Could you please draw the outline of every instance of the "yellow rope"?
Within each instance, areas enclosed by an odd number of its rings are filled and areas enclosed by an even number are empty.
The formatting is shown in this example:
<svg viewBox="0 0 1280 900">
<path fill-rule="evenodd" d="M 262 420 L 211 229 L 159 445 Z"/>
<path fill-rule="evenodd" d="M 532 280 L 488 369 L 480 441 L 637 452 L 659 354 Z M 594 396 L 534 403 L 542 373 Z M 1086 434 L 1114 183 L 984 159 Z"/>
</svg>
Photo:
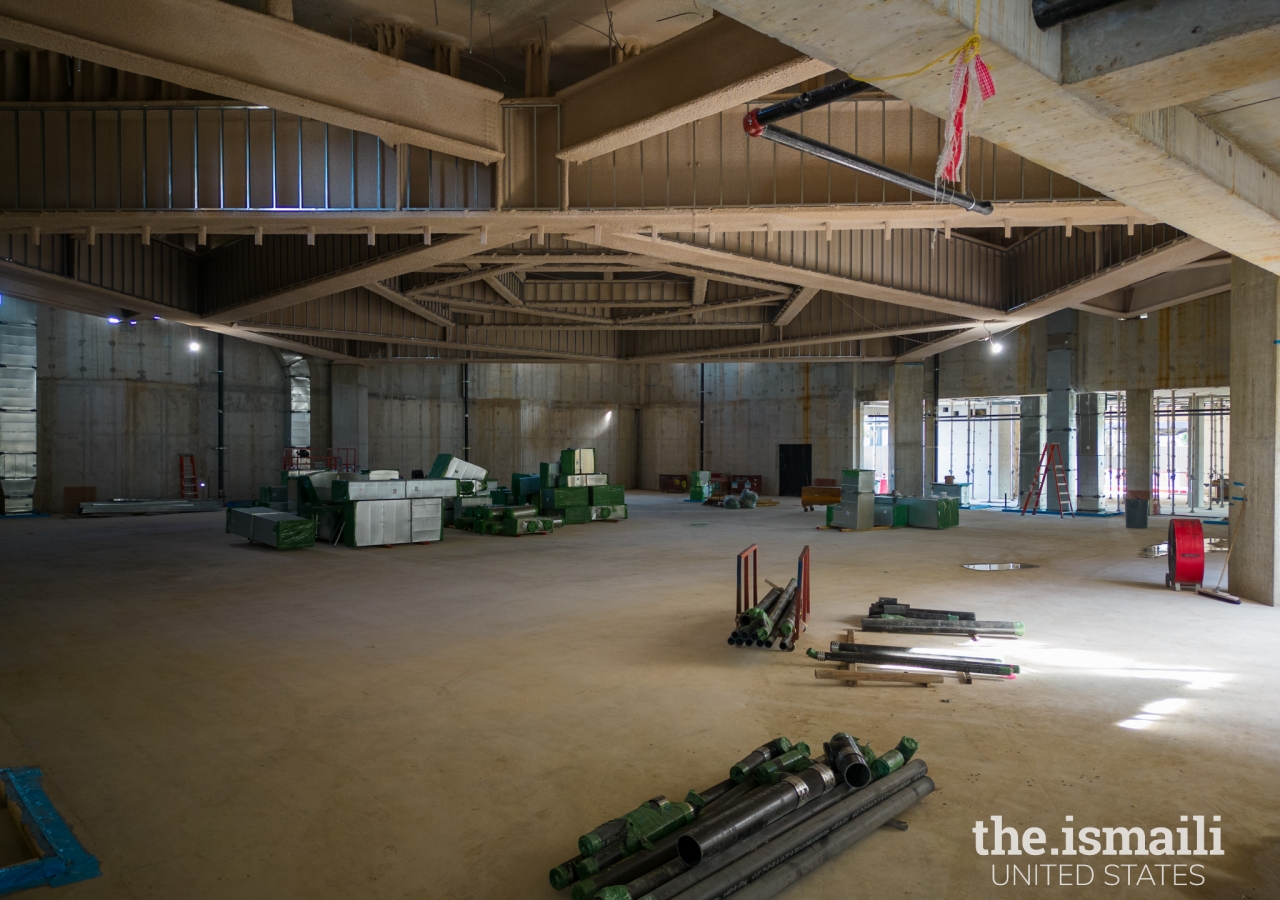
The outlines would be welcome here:
<svg viewBox="0 0 1280 900">
<path fill-rule="evenodd" d="M 938 57 L 916 70 L 904 73 L 869 78 L 847 73 L 852 78 L 859 81 L 874 83 L 885 81 L 912 77 L 921 74 L 949 57 L 949 62 L 954 63 L 959 60 L 966 63 L 979 53 L 981 47 L 982 39 L 978 32 L 978 23 L 980 16 L 982 0 L 977 0 L 972 34 L 960 47 L 946 51 Z"/>
</svg>

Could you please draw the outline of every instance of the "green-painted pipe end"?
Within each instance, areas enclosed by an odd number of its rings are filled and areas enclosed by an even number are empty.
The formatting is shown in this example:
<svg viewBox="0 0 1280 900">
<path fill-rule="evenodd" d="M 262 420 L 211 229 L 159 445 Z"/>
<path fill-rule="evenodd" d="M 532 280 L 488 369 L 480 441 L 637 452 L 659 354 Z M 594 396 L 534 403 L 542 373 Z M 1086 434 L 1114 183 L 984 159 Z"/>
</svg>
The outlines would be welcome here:
<svg viewBox="0 0 1280 900">
<path fill-rule="evenodd" d="M 551 886 L 556 890 L 561 890 L 573 883 L 574 877 L 573 871 L 570 866 L 561 865 L 550 870 L 549 879 Z"/>
<path fill-rule="evenodd" d="M 809 657 L 816 659 L 818 659 L 818 651 L 811 647 L 812 648 L 808 648 L 806 652 Z"/>
<path fill-rule="evenodd" d="M 748 772 L 740 765 L 734 765 L 730 771 L 730 779 L 736 783 L 741 783 L 746 779 Z"/>
<path fill-rule="evenodd" d="M 591 856 L 605 848 L 604 842 L 593 832 L 580 837 L 578 843 L 579 853 L 585 856 Z"/>
<path fill-rule="evenodd" d="M 601 867 L 598 862 L 592 858 L 588 858 L 579 862 L 576 867 L 577 875 L 581 878 L 587 878 L 599 873 Z M 592 895 L 588 894 L 588 898 Z"/>
<path fill-rule="evenodd" d="M 1016 674 L 1020 674 L 1020 666 L 1015 664 L 1009 667 L 1012 671 L 1012 673 Z"/>
<path fill-rule="evenodd" d="M 784 736 L 777 739 L 777 743 L 782 753 L 787 752 L 792 749 L 794 745 Z"/>
<path fill-rule="evenodd" d="M 706 800 L 698 793 L 690 788 L 686 795 L 685 801 L 694 807 L 700 809 L 706 805 Z"/>
<path fill-rule="evenodd" d="M 794 745 L 794 749 L 800 750 L 802 755 L 808 757 L 811 752 L 809 745 L 803 741 Z"/>
<path fill-rule="evenodd" d="M 632 900 L 630 893 L 625 886 L 619 885 L 606 887 L 595 894 L 594 900 Z"/>
<path fill-rule="evenodd" d="M 591 900 L 598 889 L 593 879 L 587 879 L 575 885 L 572 892 L 572 900 Z"/>
<path fill-rule="evenodd" d="M 910 761 L 918 749 L 918 742 L 912 738 L 904 736 L 899 742 L 896 748 L 902 755 L 905 761 Z"/>
<path fill-rule="evenodd" d="M 1017 636 L 1023 636 L 1025 631 L 1023 623 L 1019 622 L 1014 622 L 1014 631 Z"/>
</svg>

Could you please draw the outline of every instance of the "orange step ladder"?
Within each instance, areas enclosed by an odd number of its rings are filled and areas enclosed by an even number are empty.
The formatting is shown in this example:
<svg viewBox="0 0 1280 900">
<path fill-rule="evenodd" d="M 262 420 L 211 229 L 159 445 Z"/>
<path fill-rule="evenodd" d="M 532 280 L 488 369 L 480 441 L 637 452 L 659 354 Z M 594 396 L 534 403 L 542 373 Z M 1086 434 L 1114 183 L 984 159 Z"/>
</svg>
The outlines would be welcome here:
<svg viewBox="0 0 1280 900">
<path fill-rule="evenodd" d="M 197 478 L 193 454 L 179 454 L 180 498 L 186 500 L 194 500 L 199 499 L 198 490 L 199 486 Z"/>
<path fill-rule="evenodd" d="M 1059 503 L 1058 511 L 1061 518 L 1064 510 L 1074 518 L 1074 511 L 1072 506 L 1068 483 L 1062 459 L 1060 445 L 1056 443 L 1049 443 L 1043 448 L 1038 467 L 1034 487 L 1028 491 L 1022 506 L 1021 515 L 1026 515 L 1029 509 L 1033 515 L 1038 514 L 1038 507 L 1044 487 L 1052 472 L 1053 479 Z"/>
</svg>

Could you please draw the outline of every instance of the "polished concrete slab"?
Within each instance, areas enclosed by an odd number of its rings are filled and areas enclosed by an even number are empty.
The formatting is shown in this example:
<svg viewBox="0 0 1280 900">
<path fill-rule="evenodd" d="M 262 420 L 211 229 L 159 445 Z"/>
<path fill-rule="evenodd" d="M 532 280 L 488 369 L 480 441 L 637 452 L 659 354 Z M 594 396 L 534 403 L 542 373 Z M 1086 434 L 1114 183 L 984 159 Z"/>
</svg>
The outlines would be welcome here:
<svg viewBox="0 0 1280 900">
<path fill-rule="evenodd" d="M 1139 559 L 1137 549 L 1163 539 L 1162 519 L 1144 533 L 1125 530 L 1122 518 L 1063 520 L 974 510 L 953 531 L 816 532 L 822 512 L 804 513 L 794 500 L 748 512 L 703 508 L 664 494 L 632 494 L 632 520 L 513 539 L 447 532 L 443 544 L 279 553 L 224 534 L 218 513 L 78 521 L 60 518 L 0 520 L 0 765 L 42 765 L 48 791 L 104 868 L 103 878 L 57 890 L 68 898 L 239 897 L 552 898 L 545 871 L 572 854 L 577 835 L 659 793 L 674 797 L 716 783 L 743 753 L 779 733 L 817 745 L 842 729 L 887 750 L 905 733 L 916 738 L 940 790 L 904 816 L 910 831 L 883 830 L 786 893 L 787 898 L 994 897 L 1007 863 L 1047 865 L 1048 858 L 978 856 L 973 822 L 997 814 L 1007 826 L 1043 828 L 1055 848 L 1068 815 L 1077 827 L 1186 827 L 1179 816 L 1221 816 L 1222 857 L 1074 857 L 1096 870 L 1093 886 L 1044 889 L 1079 896 L 1165 897 L 1190 891 L 1173 885 L 1173 863 L 1204 864 L 1200 898 L 1276 897 L 1280 880 L 1280 809 L 1277 611 L 1251 603 L 1236 607 L 1163 588 L 1164 559 Z M 1019 679 L 922 687 L 849 687 L 815 679 L 805 646 L 824 647 L 881 595 L 1026 622 L 1025 639 L 971 644 L 1024 666 Z M 803 545 L 812 546 L 814 623 L 795 654 L 728 648 L 735 553 L 758 542 L 762 578 L 785 581 Z M 972 572 L 962 562 L 1034 562 L 1035 570 Z M 1149 880 L 1116 893 L 1102 867 L 1137 880 L 1147 863 Z M 890 642 L 953 649 L 967 641 L 932 637 Z"/>
</svg>

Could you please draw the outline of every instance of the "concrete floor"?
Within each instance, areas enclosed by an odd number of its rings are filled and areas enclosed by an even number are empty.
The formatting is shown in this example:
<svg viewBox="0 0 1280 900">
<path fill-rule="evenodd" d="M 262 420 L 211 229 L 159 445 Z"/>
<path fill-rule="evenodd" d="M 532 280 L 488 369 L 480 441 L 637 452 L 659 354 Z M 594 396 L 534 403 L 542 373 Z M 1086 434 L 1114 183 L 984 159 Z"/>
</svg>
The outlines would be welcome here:
<svg viewBox="0 0 1280 900">
<path fill-rule="evenodd" d="M 993 815 L 1056 835 L 1067 814 L 1079 825 L 1179 828 L 1179 815 L 1221 815 L 1225 856 L 1206 858 L 1204 888 L 1103 887 L 1100 856 L 1093 887 L 1043 889 L 1080 896 L 1280 897 L 1280 778 L 1276 772 L 1279 613 L 1254 604 L 1235 607 L 1162 588 L 1165 559 L 1138 559 L 1136 550 L 1163 538 L 1162 519 L 1147 532 L 1125 531 L 1122 519 L 1030 520 L 992 510 L 964 513 L 962 528 L 939 533 L 910 529 L 853 534 L 813 530 L 822 513 L 804 513 L 794 500 L 749 512 L 701 508 L 669 495 L 633 494 L 630 522 L 571 527 L 550 537 L 500 538 L 449 532 L 441 545 L 277 553 L 225 535 L 217 513 L 105 520 L 0 520 L 0 765 L 42 765 L 50 794 L 103 865 L 104 877 L 58 890 L 67 898 L 552 898 L 545 871 L 573 854 L 576 835 L 660 792 L 672 797 L 719 781 L 738 756 L 779 733 L 818 745 L 840 729 L 887 749 L 904 733 L 916 737 L 940 790 L 906 815 L 909 833 L 885 829 L 789 891 L 787 898 L 993 897 L 991 861 L 974 853 L 973 821 Z M 1020 679 L 938 687 L 847 687 L 815 680 L 805 646 L 824 647 L 879 595 L 1026 622 L 1025 640 L 982 642 L 1025 668 Z M 761 576 L 783 582 L 805 543 L 813 546 L 813 629 L 794 654 L 728 648 L 734 554 L 752 541 L 761 544 Z M 978 574 L 959 564 L 993 560 L 1037 563 L 1035 570 Z M 1141 730 L 1118 726 L 1156 701 L 1167 701 Z M 951 648 L 961 642 L 936 636 L 914 643 Z"/>
</svg>

